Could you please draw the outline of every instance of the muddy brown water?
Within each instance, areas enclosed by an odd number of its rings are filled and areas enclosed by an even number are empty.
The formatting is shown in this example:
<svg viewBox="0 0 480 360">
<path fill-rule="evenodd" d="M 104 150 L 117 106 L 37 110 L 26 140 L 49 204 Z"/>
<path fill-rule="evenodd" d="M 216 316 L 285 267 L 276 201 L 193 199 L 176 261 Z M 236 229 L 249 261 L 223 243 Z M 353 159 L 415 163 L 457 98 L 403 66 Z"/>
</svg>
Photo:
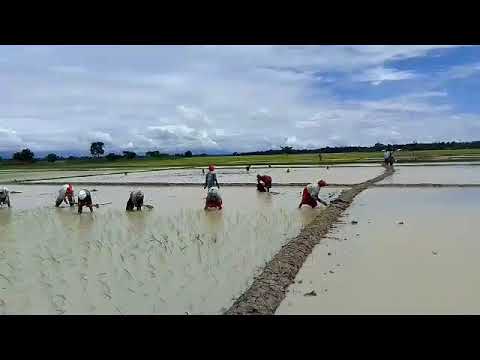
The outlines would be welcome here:
<svg viewBox="0 0 480 360">
<path fill-rule="evenodd" d="M 353 184 L 362 182 L 375 177 L 383 172 L 383 168 L 379 166 L 374 167 L 332 167 L 327 170 L 325 167 L 319 168 L 291 168 L 289 173 L 286 172 L 286 168 L 270 168 L 258 170 L 256 169 L 248 172 L 244 169 L 233 168 L 220 168 L 216 170 L 219 183 L 257 183 L 256 174 L 269 175 L 272 177 L 274 183 L 284 184 L 291 183 L 301 183 L 316 182 L 321 179 L 323 179 L 330 183 L 345 184 Z M 95 183 L 114 182 L 112 183 L 125 182 L 147 182 L 182 183 L 203 183 L 205 180 L 205 176 L 200 169 L 184 169 L 180 170 L 166 170 L 147 172 L 111 175 L 64 179 L 74 183 L 78 181 L 83 183 L 88 182 Z M 46 179 L 45 183 L 50 182 Z"/>
<path fill-rule="evenodd" d="M 458 165 L 454 166 L 395 166 L 395 173 L 390 177 L 380 182 L 379 184 L 440 184 L 480 184 L 480 166 L 468 165 Z"/>
<path fill-rule="evenodd" d="M 478 215 L 478 204 L 480 200 L 480 189 L 396 189 L 374 188 L 361 193 L 348 210 L 349 215 L 344 218 L 345 223 L 332 231 L 329 237 L 316 246 L 297 275 L 294 284 L 289 287 L 287 296 L 277 310 L 276 314 L 480 314 L 480 292 L 477 286 L 480 280 L 478 261 L 480 254 Z M 318 296 L 304 296 L 314 290 Z M 350 224 L 354 219 L 359 224 Z"/>
<path fill-rule="evenodd" d="M 89 175 L 93 175 L 107 173 L 118 172 L 122 170 L 104 169 L 99 170 L 72 171 L 36 171 L 28 170 L 30 171 L 12 170 L 0 170 L 0 183 L 5 182 L 10 182 L 16 180 L 14 179 L 21 181 L 25 180 L 29 180 L 51 178 L 72 176 Z"/>
<path fill-rule="evenodd" d="M 53 208 L 58 186 L 31 185 L 27 186 L 11 186 L 22 193 L 12 195 L 13 209 L 0 208 L 0 314 L 157 314 L 221 314 L 250 284 L 254 276 L 288 239 L 294 236 L 322 210 L 297 209 L 301 188 L 275 188 L 279 195 L 260 194 L 253 189 L 229 188 L 221 189 L 225 205 L 222 212 L 203 211 L 205 191 L 196 187 L 172 188 L 153 188 L 145 190 L 146 202 L 155 206 L 154 210 L 130 213 L 123 211 L 131 187 L 97 187 L 98 191 L 93 193 L 94 202 L 113 201 L 111 205 L 77 216 L 75 208 Z M 329 188 L 321 197 L 333 199 L 342 190 Z"/>
</svg>

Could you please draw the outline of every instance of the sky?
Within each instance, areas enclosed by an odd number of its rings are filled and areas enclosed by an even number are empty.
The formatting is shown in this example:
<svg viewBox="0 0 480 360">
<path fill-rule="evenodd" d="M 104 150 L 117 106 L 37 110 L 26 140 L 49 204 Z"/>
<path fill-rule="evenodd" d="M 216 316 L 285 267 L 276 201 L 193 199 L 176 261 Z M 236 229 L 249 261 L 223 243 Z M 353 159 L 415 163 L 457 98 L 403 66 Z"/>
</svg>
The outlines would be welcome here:
<svg viewBox="0 0 480 360">
<path fill-rule="evenodd" d="M 413 45 L 297 46 L 224 45 L 194 46 L 0 46 L 0 154 L 7 154 L 28 147 L 37 153 L 88 154 L 91 141 L 104 141 L 106 153 L 127 150 L 142 153 L 146 151 L 210 153 L 214 154 L 274 149 L 287 145 L 295 148 L 392 143 L 480 140 L 480 46 Z"/>
</svg>

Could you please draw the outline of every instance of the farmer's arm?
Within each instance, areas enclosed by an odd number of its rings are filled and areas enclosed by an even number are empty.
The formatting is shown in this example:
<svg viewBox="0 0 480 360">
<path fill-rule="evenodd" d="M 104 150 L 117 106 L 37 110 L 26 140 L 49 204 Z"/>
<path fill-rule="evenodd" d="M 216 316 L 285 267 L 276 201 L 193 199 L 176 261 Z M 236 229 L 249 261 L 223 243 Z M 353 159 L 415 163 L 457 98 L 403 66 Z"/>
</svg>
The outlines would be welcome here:
<svg viewBox="0 0 480 360">
<path fill-rule="evenodd" d="M 319 199 L 321 198 L 317 196 L 317 200 L 322 204 L 325 206 L 328 206 L 327 202 L 323 201 L 325 200 Z"/>
<path fill-rule="evenodd" d="M 218 188 L 220 188 L 216 175 L 215 173 L 214 175 L 214 180 Z"/>
</svg>

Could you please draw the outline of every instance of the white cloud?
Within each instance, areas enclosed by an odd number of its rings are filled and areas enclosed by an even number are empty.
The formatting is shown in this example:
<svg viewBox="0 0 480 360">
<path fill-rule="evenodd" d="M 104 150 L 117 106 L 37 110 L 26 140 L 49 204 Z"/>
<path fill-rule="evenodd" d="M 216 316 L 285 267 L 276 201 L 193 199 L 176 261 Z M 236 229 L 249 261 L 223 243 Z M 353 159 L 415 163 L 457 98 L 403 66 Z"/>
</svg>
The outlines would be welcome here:
<svg viewBox="0 0 480 360">
<path fill-rule="evenodd" d="M 8 129 L 0 128 L 0 151 L 7 151 L 12 149 L 23 145 L 23 140 L 18 136 L 17 132 L 11 129 Z"/>
<path fill-rule="evenodd" d="M 375 143 L 381 136 L 407 138 L 422 132 L 416 125 L 426 125 L 436 137 L 451 131 L 446 119 L 454 112 L 449 95 L 437 87 L 404 91 L 404 95 L 374 100 L 340 100 L 333 89 L 338 74 L 351 81 L 375 83 L 407 81 L 423 74 L 412 69 L 398 70 L 393 62 L 400 59 L 428 56 L 434 51 L 442 51 L 445 46 L 381 46 L 101 46 L 0 47 L 0 58 L 9 58 L 9 64 L 0 64 L 0 83 L 9 84 L 8 90 L 0 88 L 0 127 L 15 130 L 17 143 L 21 140 L 38 149 L 73 149 L 88 152 L 90 141 L 103 141 L 112 149 L 179 151 L 185 150 L 200 151 L 248 151 L 284 145 L 287 138 L 297 146 L 322 146 L 335 143 Z M 464 116 L 462 121 L 474 123 L 474 118 Z M 473 131 L 480 137 L 480 132 L 473 126 Z M 457 68 L 452 75 L 463 73 Z"/>
<path fill-rule="evenodd" d="M 476 63 L 455 66 L 446 71 L 446 77 L 452 79 L 458 79 L 467 78 L 480 72 L 480 62 L 476 62 Z"/>
<path fill-rule="evenodd" d="M 378 67 L 365 70 L 363 73 L 353 76 L 352 81 L 369 82 L 373 85 L 379 85 L 383 82 L 388 81 L 396 81 L 400 80 L 413 79 L 419 75 L 409 71 L 401 71 L 394 69 L 390 68 Z"/>
<path fill-rule="evenodd" d="M 89 131 L 87 135 L 87 137 L 88 141 L 93 142 L 99 142 L 97 141 L 103 142 L 106 144 L 110 144 L 113 142 L 112 137 L 109 133 L 104 132 L 100 131 Z M 80 137 L 83 137 L 83 134 L 80 134 Z"/>
</svg>

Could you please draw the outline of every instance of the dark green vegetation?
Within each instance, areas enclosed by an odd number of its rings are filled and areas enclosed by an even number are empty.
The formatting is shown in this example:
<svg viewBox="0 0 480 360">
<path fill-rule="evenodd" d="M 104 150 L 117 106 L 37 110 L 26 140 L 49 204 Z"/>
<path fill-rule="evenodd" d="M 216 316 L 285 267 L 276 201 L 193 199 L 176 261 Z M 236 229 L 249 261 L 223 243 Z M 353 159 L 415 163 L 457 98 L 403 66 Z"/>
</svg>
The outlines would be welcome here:
<svg viewBox="0 0 480 360">
<path fill-rule="evenodd" d="M 213 164 L 220 166 L 273 165 L 326 165 L 356 163 L 377 163 L 383 161 L 383 155 L 382 151 L 370 152 L 330 153 L 321 154 L 321 161 L 318 153 L 302 154 L 259 155 L 245 156 L 209 156 L 179 157 L 167 156 L 137 158 L 129 159 L 125 156 L 118 158 L 119 155 L 115 155 L 115 160 L 110 162 L 107 158 L 79 159 L 68 159 L 58 160 L 53 163 L 43 160 L 39 160 L 33 163 L 13 161 L 12 160 L 0 162 L 0 169 L 47 170 L 85 170 L 106 168 L 121 169 L 153 169 L 167 167 L 191 167 L 206 166 Z M 398 162 L 424 162 L 447 161 L 480 161 L 480 149 L 464 149 L 460 150 L 437 150 L 403 151 L 396 152 L 396 158 Z"/>
</svg>

